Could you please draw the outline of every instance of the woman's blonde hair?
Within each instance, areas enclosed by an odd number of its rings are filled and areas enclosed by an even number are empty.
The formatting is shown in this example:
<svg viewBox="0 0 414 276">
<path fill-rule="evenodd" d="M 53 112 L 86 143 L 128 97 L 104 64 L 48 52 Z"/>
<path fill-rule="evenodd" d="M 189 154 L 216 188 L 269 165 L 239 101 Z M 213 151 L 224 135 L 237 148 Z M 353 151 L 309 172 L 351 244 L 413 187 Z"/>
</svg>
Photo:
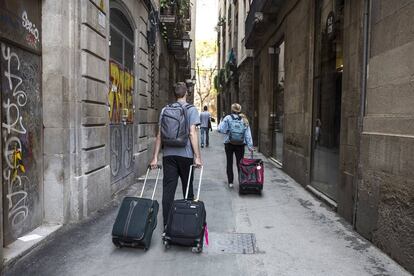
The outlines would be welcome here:
<svg viewBox="0 0 414 276">
<path fill-rule="evenodd" d="M 241 113 L 239 114 L 246 126 L 249 126 L 249 122 L 247 116 L 245 114 Z"/>
<path fill-rule="evenodd" d="M 242 109 L 241 105 L 237 103 L 233 103 L 231 106 L 231 108 L 232 112 L 233 112 L 239 115 L 242 119 L 246 126 L 249 126 L 249 122 L 247 116 L 245 114 L 241 113 L 241 109 Z"/>
</svg>

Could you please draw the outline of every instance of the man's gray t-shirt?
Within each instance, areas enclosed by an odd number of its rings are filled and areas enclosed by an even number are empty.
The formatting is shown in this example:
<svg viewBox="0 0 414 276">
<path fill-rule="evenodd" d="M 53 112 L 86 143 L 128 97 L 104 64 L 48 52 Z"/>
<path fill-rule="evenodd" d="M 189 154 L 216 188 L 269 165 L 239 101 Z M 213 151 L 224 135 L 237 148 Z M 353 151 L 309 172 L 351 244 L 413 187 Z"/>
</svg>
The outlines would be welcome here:
<svg viewBox="0 0 414 276">
<path fill-rule="evenodd" d="M 193 150 L 192 148 L 190 139 L 188 139 L 187 144 L 185 147 L 173 147 L 163 146 L 163 156 L 179 156 L 189 158 L 193 158 L 194 156 Z M 185 110 L 187 110 L 187 119 L 189 123 L 189 127 L 193 125 L 194 125 L 198 126 L 200 123 L 198 110 L 193 106 Z M 161 112 L 159 122 L 159 126 L 161 123 L 161 117 L 164 110 L 164 108 Z"/>
<path fill-rule="evenodd" d="M 200 123 L 201 123 L 200 127 L 204 128 L 208 128 L 208 125 L 211 115 L 208 111 L 205 111 L 200 113 Z"/>
</svg>

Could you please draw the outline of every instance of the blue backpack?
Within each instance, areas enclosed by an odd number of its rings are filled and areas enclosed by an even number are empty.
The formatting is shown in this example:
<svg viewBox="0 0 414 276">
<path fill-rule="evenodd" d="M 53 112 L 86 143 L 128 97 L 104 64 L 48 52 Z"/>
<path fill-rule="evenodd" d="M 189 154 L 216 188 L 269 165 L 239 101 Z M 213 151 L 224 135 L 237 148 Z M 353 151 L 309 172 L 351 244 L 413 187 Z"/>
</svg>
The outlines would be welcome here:
<svg viewBox="0 0 414 276">
<path fill-rule="evenodd" d="M 238 116 L 231 114 L 231 120 L 228 121 L 229 131 L 229 140 L 230 144 L 237 145 L 244 145 L 244 142 L 246 127 L 243 121 L 240 116 Z"/>
</svg>

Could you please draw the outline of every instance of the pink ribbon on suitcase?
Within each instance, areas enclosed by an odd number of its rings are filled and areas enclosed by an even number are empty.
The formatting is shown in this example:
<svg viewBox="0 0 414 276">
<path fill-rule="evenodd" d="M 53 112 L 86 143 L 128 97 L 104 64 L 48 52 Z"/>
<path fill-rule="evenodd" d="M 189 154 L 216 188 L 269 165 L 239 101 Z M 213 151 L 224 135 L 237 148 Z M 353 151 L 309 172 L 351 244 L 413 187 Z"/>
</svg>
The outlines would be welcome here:
<svg viewBox="0 0 414 276">
<path fill-rule="evenodd" d="M 204 234 L 205 236 L 205 240 L 207 247 L 209 244 L 209 236 L 207 224 L 206 224 L 204 228 L 205 228 Z"/>
</svg>

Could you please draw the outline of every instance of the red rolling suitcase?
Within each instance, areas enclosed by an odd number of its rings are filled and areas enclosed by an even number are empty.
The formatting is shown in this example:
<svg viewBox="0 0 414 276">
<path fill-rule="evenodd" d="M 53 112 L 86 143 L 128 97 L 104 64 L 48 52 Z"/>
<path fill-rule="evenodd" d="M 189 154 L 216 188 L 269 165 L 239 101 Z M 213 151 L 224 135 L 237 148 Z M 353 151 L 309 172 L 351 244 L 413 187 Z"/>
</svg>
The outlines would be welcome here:
<svg viewBox="0 0 414 276">
<path fill-rule="evenodd" d="M 243 158 L 240 162 L 239 167 L 240 165 L 239 182 L 239 193 L 242 194 L 254 192 L 259 194 L 263 190 L 264 178 L 264 167 L 262 159 L 253 159 L 253 152 L 250 158 Z"/>
</svg>

